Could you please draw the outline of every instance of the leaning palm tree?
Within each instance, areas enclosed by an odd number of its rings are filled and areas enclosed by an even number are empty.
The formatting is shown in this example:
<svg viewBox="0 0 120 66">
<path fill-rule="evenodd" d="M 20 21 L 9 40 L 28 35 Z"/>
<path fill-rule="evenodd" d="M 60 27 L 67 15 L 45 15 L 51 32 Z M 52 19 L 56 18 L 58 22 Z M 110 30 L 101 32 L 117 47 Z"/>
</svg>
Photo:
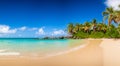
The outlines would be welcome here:
<svg viewBox="0 0 120 66">
<path fill-rule="evenodd" d="M 115 11 L 111 6 L 110 8 L 106 8 L 106 10 L 102 13 L 104 17 L 104 20 L 108 19 L 108 24 L 110 27 L 111 22 L 114 21 L 115 23 L 119 23 L 120 21 L 120 11 Z"/>
<path fill-rule="evenodd" d="M 115 12 L 111 6 L 110 8 L 106 8 L 106 9 L 102 14 L 104 17 L 104 22 L 107 18 L 108 20 L 108 25 L 110 26 L 111 23 L 115 16 Z"/>
</svg>

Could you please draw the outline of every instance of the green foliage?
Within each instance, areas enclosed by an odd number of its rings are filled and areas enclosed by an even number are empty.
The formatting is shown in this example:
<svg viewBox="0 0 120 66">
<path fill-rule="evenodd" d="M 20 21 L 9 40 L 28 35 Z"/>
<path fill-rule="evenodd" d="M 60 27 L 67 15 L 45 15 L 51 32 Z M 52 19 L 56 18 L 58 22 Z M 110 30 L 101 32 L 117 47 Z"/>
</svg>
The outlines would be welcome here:
<svg viewBox="0 0 120 66">
<path fill-rule="evenodd" d="M 85 32 L 81 31 L 79 31 L 79 32 L 73 35 L 74 36 L 77 38 L 89 38 L 89 34 Z"/>
<path fill-rule="evenodd" d="M 112 29 L 108 30 L 107 31 L 105 35 L 106 38 L 120 38 L 120 35 L 118 31 L 117 32 L 117 28 Z"/>
<path fill-rule="evenodd" d="M 115 11 L 117 10 L 115 10 L 111 7 L 107 8 L 106 9 L 102 14 L 104 18 L 103 20 L 106 21 L 104 20 L 108 19 L 108 27 L 105 23 L 104 25 L 104 22 L 100 23 L 98 23 L 96 19 L 94 19 L 90 22 L 88 22 L 88 21 L 83 24 L 79 24 L 79 23 L 74 24 L 72 23 L 68 24 L 68 33 L 70 33 L 74 39 L 85 38 L 120 38 L 120 25 L 117 27 L 111 24 L 112 20 L 113 21 L 116 23 L 118 23 L 120 20 L 120 10 Z M 120 5 L 119 6 L 120 8 Z"/>
<path fill-rule="evenodd" d="M 103 38 L 104 37 L 104 33 L 102 32 L 92 32 L 89 36 L 89 38 Z"/>
<path fill-rule="evenodd" d="M 117 27 L 116 27 L 113 25 L 107 26 L 106 24 L 94 22 L 95 23 L 97 24 L 96 27 L 97 28 L 91 29 L 92 25 L 94 27 L 92 24 L 94 23 L 92 22 L 87 22 L 83 24 L 78 24 L 78 23 L 74 25 L 73 23 L 72 26 L 73 27 L 71 31 L 73 31 L 72 35 L 74 39 L 85 38 L 120 38 L 120 25 Z M 87 30 L 86 28 L 87 26 Z"/>
</svg>

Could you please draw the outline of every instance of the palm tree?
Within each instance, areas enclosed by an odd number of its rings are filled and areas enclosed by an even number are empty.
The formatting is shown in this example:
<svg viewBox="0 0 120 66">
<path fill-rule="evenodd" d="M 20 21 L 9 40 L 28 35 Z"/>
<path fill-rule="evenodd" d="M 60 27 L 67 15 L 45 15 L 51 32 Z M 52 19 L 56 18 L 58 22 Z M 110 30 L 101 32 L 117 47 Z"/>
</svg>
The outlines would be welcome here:
<svg viewBox="0 0 120 66">
<path fill-rule="evenodd" d="M 98 23 L 97 28 L 98 31 L 101 31 L 102 29 L 102 23 Z"/>
<path fill-rule="evenodd" d="M 79 23 L 76 23 L 75 28 L 74 26 L 74 31 L 76 34 L 79 30 Z"/>
<path fill-rule="evenodd" d="M 105 33 L 106 33 L 107 29 L 107 25 L 102 23 L 101 22 L 102 28 L 102 32 Z"/>
<path fill-rule="evenodd" d="M 74 27 L 73 23 L 69 23 L 68 26 L 67 30 L 68 28 L 68 33 L 73 34 L 73 31 Z"/>
<path fill-rule="evenodd" d="M 93 25 L 92 26 L 93 31 L 96 31 L 97 25 L 97 20 L 95 19 L 93 19 L 92 22 Z"/>
<path fill-rule="evenodd" d="M 108 19 L 108 24 L 110 27 L 111 22 L 114 21 L 115 23 L 119 23 L 120 21 L 120 11 L 115 11 L 111 6 L 110 8 L 106 8 L 106 10 L 102 13 L 104 17 L 104 20 Z"/>
<path fill-rule="evenodd" d="M 106 8 L 106 10 L 101 14 L 104 16 L 104 20 L 108 19 L 108 24 L 110 27 L 110 25 L 112 21 L 113 19 L 114 21 L 115 13 L 115 12 L 111 6 L 110 8 Z"/>
<path fill-rule="evenodd" d="M 90 24 L 89 22 L 85 22 L 84 26 L 85 24 L 84 31 L 88 33 L 91 25 Z"/>
<path fill-rule="evenodd" d="M 84 27 L 84 25 L 83 24 L 79 24 L 79 31 L 82 31 Z"/>
</svg>

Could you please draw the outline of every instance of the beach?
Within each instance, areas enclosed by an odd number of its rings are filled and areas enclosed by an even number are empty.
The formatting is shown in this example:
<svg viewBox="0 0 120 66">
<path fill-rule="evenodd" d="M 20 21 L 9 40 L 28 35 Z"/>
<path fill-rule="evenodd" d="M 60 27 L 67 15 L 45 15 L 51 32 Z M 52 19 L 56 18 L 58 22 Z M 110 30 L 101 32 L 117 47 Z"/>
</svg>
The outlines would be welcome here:
<svg viewBox="0 0 120 66">
<path fill-rule="evenodd" d="M 118 39 L 85 39 L 85 44 L 81 45 L 83 47 L 79 47 L 79 50 L 78 48 L 73 51 L 67 51 L 62 53 L 58 53 L 54 55 L 50 55 L 42 58 L 40 57 L 24 57 L 20 56 L 22 57 L 12 56 L 0 56 L 0 66 L 120 66 L 120 62 L 119 64 L 120 58 L 120 50 L 119 52 L 120 48 L 120 40 Z"/>
</svg>

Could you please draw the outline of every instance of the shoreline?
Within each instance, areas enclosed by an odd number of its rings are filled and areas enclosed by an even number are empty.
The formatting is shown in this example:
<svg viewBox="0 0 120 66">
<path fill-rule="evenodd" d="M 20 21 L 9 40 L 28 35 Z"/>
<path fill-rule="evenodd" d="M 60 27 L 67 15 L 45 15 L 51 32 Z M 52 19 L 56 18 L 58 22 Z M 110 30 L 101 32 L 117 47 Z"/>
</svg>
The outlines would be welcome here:
<svg viewBox="0 0 120 66">
<path fill-rule="evenodd" d="M 120 47 L 120 39 L 117 40 L 117 41 L 113 39 L 84 39 L 84 40 L 88 41 L 87 45 L 81 48 L 78 47 L 75 51 L 66 52 L 65 50 L 65 53 L 59 53 L 55 55 L 52 56 L 52 55 L 48 58 L 42 58 L 42 59 L 39 57 L 20 57 L 6 58 L 0 57 L 0 65 L 3 66 L 120 66 L 120 62 L 119 64 L 120 58 L 120 51 L 119 53 Z"/>
</svg>

